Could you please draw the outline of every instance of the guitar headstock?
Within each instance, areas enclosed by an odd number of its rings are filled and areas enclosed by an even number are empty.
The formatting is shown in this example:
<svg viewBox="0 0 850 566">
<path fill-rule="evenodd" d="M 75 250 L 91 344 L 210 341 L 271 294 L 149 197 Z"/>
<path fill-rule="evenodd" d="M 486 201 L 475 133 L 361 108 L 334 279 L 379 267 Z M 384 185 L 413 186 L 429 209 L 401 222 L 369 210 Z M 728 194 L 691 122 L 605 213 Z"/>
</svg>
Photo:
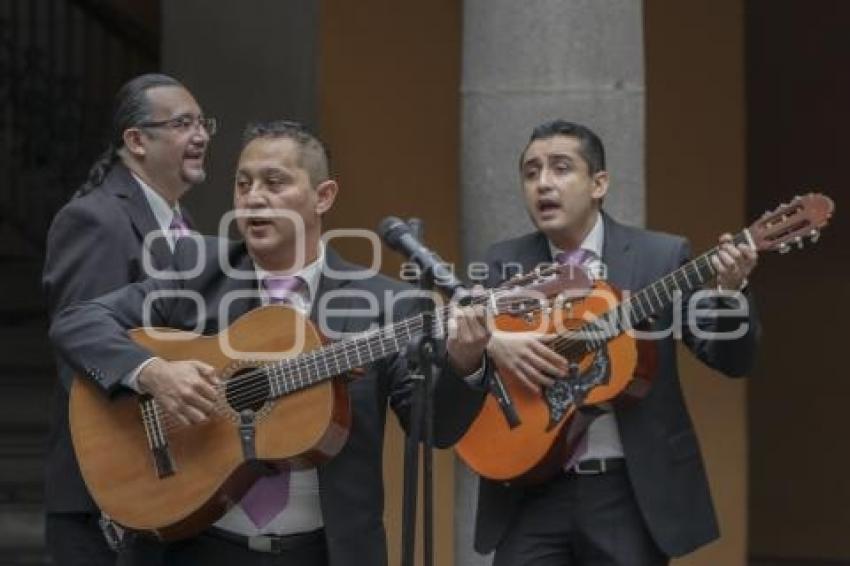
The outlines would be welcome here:
<svg viewBox="0 0 850 566">
<path fill-rule="evenodd" d="M 498 314 L 505 314 L 513 316 L 519 316 L 541 310 L 544 299 L 551 299 L 567 291 L 575 292 L 588 291 L 592 288 L 592 282 L 587 272 L 582 268 L 570 265 L 552 264 L 545 264 L 539 266 L 531 272 L 514 277 L 492 291 L 496 300 Z"/>
<path fill-rule="evenodd" d="M 802 249 L 805 237 L 813 243 L 818 240 L 821 229 L 827 225 L 834 211 L 834 202 L 828 197 L 819 193 L 810 193 L 802 196 L 796 196 L 790 203 L 782 204 L 774 210 L 767 212 L 758 220 L 749 226 L 748 230 L 757 250 L 762 251 L 777 251 L 784 253 L 789 252 L 793 243 Z"/>
</svg>

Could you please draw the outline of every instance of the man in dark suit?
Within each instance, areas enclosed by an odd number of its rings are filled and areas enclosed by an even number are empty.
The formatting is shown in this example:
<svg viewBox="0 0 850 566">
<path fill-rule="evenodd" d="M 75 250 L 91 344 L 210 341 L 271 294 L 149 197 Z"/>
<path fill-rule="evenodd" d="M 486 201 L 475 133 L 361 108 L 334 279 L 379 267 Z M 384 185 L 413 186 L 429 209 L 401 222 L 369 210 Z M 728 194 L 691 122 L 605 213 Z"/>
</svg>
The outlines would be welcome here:
<svg viewBox="0 0 850 566">
<path fill-rule="evenodd" d="M 194 360 L 171 362 L 157 358 L 128 339 L 126 330 L 143 324 L 145 297 L 155 291 L 171 293 L 154 304 L 146 324 L 218 332 L 250 309 L 284 300 L 311 316 L 318 327 L 339 337 L 406 318 L 422 307 L 416 302 L 398 299 L 411 288 L 346 262 L 322 242 L 322 216 L 333 206 L 339 187 L 329 175 L 326 153 L 321 143 L 301 127 L 288 122 L 275 122 L 249 127 L 236 174 L 234 197 L 238 228 L 245 240 L 221 247 L 219 240 L 207 239 L 201 243 L 205 253 L 199 257 L 197 241 L 185 239 L 178 245 L 174 266 L 186 272 L 200 262 L 200 275 L 168 279 L 150 279 L 61 312 L 50 332 L 61 353 L 76 367 L 85 368 L 108 392 L 129 381 L 141 391 L 152 393 L 166 410 L 185 424 L 205 422 L 213 409 L 218 378 L 209 366 Z M 353 418 L 347 443 L 337 456 L 317 467 L 261 478 L 213 527 L 196 537 L 164 546 L 165 565 L 284 564 L 307 566 L 383 565 L 387 560 L 383 519 L 382 449 L 387 405 L 391 406 L 405 427 L 409 416 L 411 384 L 403 356 L 392 355 L 372 364 L 349 385 Z M 446 368 L 437 381 L 435 392 L 435 440 L 443 447 L 458 439 L 479 408 L 484 396 L 467 382 L 475 380 L 489 336 L 481 309 L 466 307 L 451 318 Z M 158 385 L 176 374 L 194 377 L 196 387 L 166 388 Z M 202 299 L 203 309 L 184 297 L 187 290 Z"/>
<path fill-rule="evenodd" d="M 526 489 L 481 479 L 479 492 L 475 547 L 480 553 L 495 551 L 495 566 L 627 565 L 632 566 L 667 564 L 670 557 L 683 555 L 718 537 L 718 528 L 697 440 L 680 388 L 673 335 L 669 334 L 657 341 L 658 365 L 652 388 L 644 399 L 625 409 L 605 405 L 560 473 L 543 485 Z M 585 126 L 558 120 L 537 126 L 520 158 L 520 170 L 527 210 L 538 231 L 493 245 L 487 253 L 491 286 L 509 275 L 511 263 L 527 270 L 542 262 L 559 261 L 584 267 L 608 280 L 620 289 L 637 291 L 680 267 L 690 258 L 689 244 L 682 238 L 622 225 L 600 210 L 609 185 L 602 142 Z M 704 363 L 732 377 L 748 373 L 753 360 L 758 325 L 751 307 L 745 313 L 729 311 L 727 317 L 701 321 L 699 331 L 723 332 L 747 329 L 738 339 L 705 339 L 696 335 L 684 313 L 683 341 Z M 553 384 L 552 377 L 566 375 L 566 361 L 545 346 L 545 339 L 525 334 L 504 335 L 496 333 L 487 348 L 496 365 L 510 370 L 533 391 Z M 721 236 L 719 251 L 711 260 L 717 283 L 724 290 L 744 291 L 735 297 L 712 297 L 707 306 L 722 310 L 747 305 L 746 278 L 757 262 L 752 247 L 732 244 L 729 234 Z M 652 325 L 655 330 L 672 328 L 673 308 L 666 308 Z M 689 297 L 684 297 L 681 310 L 686 311 Z"/>
<path fill-rule="evenodd" d="M 69 203 L 56 215 L 49 232 L 43 282 L 51 317 L 70 304 L 96 297 L 146 277 L 144 255 L 148 255 L 153 267 L 162 269 L 170 265 L 175 234 L 168 230 L 173 226 L 183 229 L 179 199 L 192 186 L 205 180 L 204 155 L 215 123 L 204 118 L 197 102 L 179 82 L 165 75 L 150 74 L 137 77 L 124 85 L 116 96 L 109 147 L 92 168 L 88 180 Z M 56 565 L 96 566 L 115 563 L 116 557 L 99 525 L 100 513 L 84 485 L 72 447 L 68 425 L 68 397 L 73 371 L 62 359 L 57 359 L 59 381 L 55 390 L 46 475 L 46 539 L 48 552 Z M 158 231 L 161 235 L 146 241 Z"/>
</svg>

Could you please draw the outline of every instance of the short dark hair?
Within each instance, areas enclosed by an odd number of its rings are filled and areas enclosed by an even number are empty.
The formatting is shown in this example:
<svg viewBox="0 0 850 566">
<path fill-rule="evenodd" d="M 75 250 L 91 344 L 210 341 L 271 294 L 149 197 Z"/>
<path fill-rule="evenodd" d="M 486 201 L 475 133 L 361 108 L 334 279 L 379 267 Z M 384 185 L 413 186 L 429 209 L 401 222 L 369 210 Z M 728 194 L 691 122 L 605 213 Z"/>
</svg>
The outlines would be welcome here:
<svg viewBox="0 0 850 566">
<path fill-rule="evenodd" d="M 586 126 L 561 119 L 556 119 L 539 125 L 534 128 L 528 141 L 520 156 L 520 169 L 528 147 L 536 140 L 547 139 L 557 136 L 567 136 L 576 138 L 579 142 L 579 153 L 587 164 L 590 175 L 606 170 L 604 145 L 598 135 Z"/>
<path fill-rule="evenodd" d="M 271 121 L 255 122 L 248 125 L 243 133 L 243 149 L 250 143 L 258 138 L 277 139 L 288 139 L 294 142 L 299 148 L 299 165 L 307 171 L 311 184 L 314 188 L 330 178 L 330 159 L 324 143 L 304 126 L 297 122 L 285 120 L 275 120 Z"/>
<path fill-rule="evenodd" d="M 118 159 L 118 151 L 123 145 L 123 139 L 124 131 L 145 121 L 151 119 L 152 108 L 146 92 L 153 88 L 166 86 L 185 87 L 177 80 L 167 75 L 154 73 L 149 73 L 138 76 L 125 83 L 116 94 L 109 133 L 109 143 L 106 149 L 91 167 L 87 180 L 80 189 L 79 194 L 84 194 L 101 185 L 114 164 Z"/>
</svg>

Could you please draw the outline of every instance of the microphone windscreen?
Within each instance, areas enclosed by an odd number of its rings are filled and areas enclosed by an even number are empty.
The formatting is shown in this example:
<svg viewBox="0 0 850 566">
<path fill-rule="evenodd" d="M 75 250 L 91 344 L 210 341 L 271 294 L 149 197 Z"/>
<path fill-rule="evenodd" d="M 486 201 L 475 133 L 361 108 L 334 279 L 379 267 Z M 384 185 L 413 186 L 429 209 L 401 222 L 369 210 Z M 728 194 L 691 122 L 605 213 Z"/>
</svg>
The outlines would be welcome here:
<svg viewBox="0 0 850 566">
<path fill-rule="evenodd" d="M 410 227 L 403 221 L 397 217 L 390 216 L 383 219 L 378 226 L 378 233 L 382 240 L 390 247 L 396 249 L 399 244 L 399 238 L 404 234 L 410 232 Z"/>
</svg>

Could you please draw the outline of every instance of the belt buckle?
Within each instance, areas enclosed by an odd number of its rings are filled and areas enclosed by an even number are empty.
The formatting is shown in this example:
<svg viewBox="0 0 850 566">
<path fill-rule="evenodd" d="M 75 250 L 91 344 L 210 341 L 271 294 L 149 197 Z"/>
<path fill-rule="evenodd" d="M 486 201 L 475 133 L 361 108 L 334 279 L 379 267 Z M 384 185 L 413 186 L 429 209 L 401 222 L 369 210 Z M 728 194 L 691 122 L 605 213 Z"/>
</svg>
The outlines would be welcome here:
<svg viewBox="0 0 850 566">
<path fill-rule="evenodd" d="M 588 463 L 592 461 L 598 466 L 592 469 L 583 469 L 582 466 L 583 461 L 576 462 L 573 468 L 574 473 L 581 475 L 599 475 L 607 472 L 607 461 L 604 459 L 598 459 L 594 460 L 588 460 L 584 461 Z"/>
<path fill-rule="evenodd" d="M 262 535 L 248 537 L 248 548 L 254 551 L 268 553 L 274 553 L 279 554 L 281 550 L 278 537 Z"/>
</svg>

